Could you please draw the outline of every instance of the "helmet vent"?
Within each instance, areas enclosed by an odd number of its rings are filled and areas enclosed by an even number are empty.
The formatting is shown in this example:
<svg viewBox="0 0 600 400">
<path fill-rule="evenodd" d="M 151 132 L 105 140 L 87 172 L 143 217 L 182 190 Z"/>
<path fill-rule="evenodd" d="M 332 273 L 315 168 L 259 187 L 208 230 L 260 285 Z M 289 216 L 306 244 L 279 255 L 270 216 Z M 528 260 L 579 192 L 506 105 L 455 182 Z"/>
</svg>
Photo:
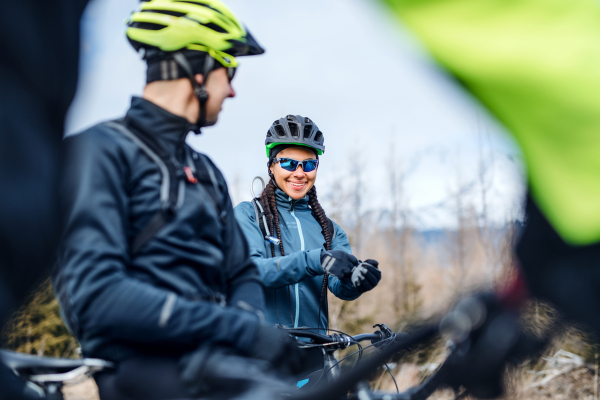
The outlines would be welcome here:
<svg viewBox="0 0 600 400">
<path fill-rule="evenodd" d="M 314 141 L 319 144 L 322 144 L 323 140 L 323 135 L 321 131 L 318 131 L 315 136 Z"/>
<path fill-rule="evenodd" d="M 290 130 L 291 136 L 296 139 L 300 138 L 299 137 L 298 126 L 295 124 L 288 124 L 288 126 Z"/>
<path fill-rule="evenodd" d="M 294 121 L 295 123 L 296 119 L 293 115 L 287 115 L 286 118 L 289 121 Z"/>
<path fill-rule="evenodd" d="M 285 137 L 285 133 L 283 127 L 280 125 L 276 125 L 275 128 L 276 133 L 278 137 L 282 138 Z"/>
<path fill-rule="evenodd" d="M 175 0 L 175 2 L 182 3 L 192 4 L 194 5 L 203 6 L 212 10 L 219 13 L 219 14 L 223 15 L 222 11 L 209 5 L 209 4 L 199 1 L 187 0 L 189 1 L 183 0 Z"/>
<path fill-rule="evenodd" d="M 227 31 L 222 27 L 214 23 L 208 23 L 203 26 L 205 26 L 210 29 L 220 33 L 227 33 Z"/>
<path fill-rule="evenodd" d="M 312 131 L 312 125 L 305 125 L 303 134 L 303 138 L 305 139 L 309 139 L 311 135 Z M 308 118 L 307 119 L 308 121 Z"/>
<path fill-rule="evenodd" d="M 166 27 L 165 25 L 143 22 L 136 22 L 131 25 L 134 29 L 135 28 L 146 30 L 153 30 L 157 31 L 162 29 Z"/>
<path fill-rule="evenodd" d="M 172 16 L 177 17 L 181 17 L 186 15 L 186 13 L 182 12 L 175 11 L 169 10 L 160 10 L 148 9 L 144 9 L 146 10 L 142 10 L 142 12 L 147 12 L 163 14 Z"/>
<path fill-rule="evenodd" d="M 267 132 L 267 137 L 272 137 L 272 134 L 270 130 Z"/>
</svg>

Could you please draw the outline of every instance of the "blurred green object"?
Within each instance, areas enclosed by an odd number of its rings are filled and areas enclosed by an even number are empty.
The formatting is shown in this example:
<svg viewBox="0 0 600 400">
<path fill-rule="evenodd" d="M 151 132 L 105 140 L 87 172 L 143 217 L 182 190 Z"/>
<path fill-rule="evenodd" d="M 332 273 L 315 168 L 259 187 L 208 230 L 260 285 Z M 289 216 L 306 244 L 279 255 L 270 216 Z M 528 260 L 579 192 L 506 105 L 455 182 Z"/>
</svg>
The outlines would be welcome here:
<svg viewBox="0 0 600 400">
<path fill-rule="evenodd" d="M 600 9 L 597 0 L 379 0 L 392 10 L 405 26 L 411 30 L 439 63 L 457 79 L 495 115 L 515 137 L 523 151 L 532 195 L 546 217 L 566 242 L 576 245 L 584 245 L 600 241 Z"/>
</svg>

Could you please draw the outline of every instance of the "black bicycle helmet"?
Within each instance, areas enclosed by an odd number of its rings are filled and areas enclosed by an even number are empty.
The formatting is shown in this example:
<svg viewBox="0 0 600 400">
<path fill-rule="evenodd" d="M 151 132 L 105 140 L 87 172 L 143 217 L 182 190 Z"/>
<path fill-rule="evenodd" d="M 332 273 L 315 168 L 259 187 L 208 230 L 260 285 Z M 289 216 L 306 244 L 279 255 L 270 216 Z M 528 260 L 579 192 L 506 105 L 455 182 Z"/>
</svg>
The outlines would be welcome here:
<svg viewBox="0 0 600 400">
<path fill-rule="evenodd" d="M 315 123 L 311 119 L 297 115 L 288 115 L 275 121 L 268 131 L 265 142 L 267 157 L 269 157 L 271 149 L 278 145 L 285 144 L 306 146 L 315 150 L 318 155 L 322 155 L 325 150 L 323 133 L 319 129 Z"/>
</svg>

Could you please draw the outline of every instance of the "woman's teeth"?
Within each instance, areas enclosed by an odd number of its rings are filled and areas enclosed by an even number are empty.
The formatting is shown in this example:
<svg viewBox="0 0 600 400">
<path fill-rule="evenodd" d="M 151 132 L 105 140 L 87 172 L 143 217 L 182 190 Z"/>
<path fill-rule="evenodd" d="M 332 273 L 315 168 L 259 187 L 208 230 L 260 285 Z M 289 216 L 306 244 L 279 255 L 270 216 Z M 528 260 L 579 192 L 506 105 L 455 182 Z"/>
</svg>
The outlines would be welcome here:
<svg viewBox="0 0 600 400">
<path fill-rule="evenodd" d="M 300 183 L 296 184 L 298 183 L 289 182 L 292 186 L 293 187 L 298 189 L 301 188 L 306 184 L 304 183 Z"/>
</svg>

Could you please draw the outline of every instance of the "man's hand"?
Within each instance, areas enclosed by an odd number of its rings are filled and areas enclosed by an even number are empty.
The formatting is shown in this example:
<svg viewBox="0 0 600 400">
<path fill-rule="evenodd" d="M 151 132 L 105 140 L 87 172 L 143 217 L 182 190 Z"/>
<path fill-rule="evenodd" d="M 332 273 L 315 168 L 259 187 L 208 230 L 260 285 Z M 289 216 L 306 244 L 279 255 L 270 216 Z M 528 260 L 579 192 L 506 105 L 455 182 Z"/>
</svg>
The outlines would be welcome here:
<svg viewBox="0 0 600 400">
<path fill-rule="evenodd" d="M 352 285 L 361 293 L 372 290 L 378 284 L 381 279 L 381 272 L 378 268 L 378 262 L 372 259 L 368 259 L 353 268 L 351 278 Z"/>
<path fill-rule="evenodd" d="M 359 264 L 358 259 L 351 254 L 341 250 L 336 250 L 324 251 L 321 252 L 321 265 L 325 273 L 336 276 L 341 280 L 349 278 L 352 274 L 353 268 Z"/>
</svg>

